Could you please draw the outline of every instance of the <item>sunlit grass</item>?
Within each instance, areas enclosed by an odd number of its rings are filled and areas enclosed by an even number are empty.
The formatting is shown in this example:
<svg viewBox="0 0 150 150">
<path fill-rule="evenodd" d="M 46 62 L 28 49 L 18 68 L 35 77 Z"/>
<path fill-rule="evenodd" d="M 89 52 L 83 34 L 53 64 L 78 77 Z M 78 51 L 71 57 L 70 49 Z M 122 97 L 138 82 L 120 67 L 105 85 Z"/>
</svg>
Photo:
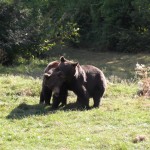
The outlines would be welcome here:
<svg viewBox="0 0 150 150">
<path fill-rule="evenodd" d="M 85 52 L 73 52 L 74 56 L 68 52 L 60 51 L 56 57 L 51 56 L 50 60 L 37 60 L 30 63 L 32 64 L 22 64 L 12 67 L 4 68 L 6 67 L 0 67 L 1 72 L 0 79 L 0 121 L 0 149 L 5 150 L 16 149 L 27 150 L 25 149 L 42 150 L 56 149 L 61 150 L 75 150 L 79 149 L 84 150 L 89 149 L 112 150 L 141 150 L 145 150 L 150 149 L 150 99 L 146 99 L 136 96 L 137 88 L 137 80 L 131 79 L 134 75 L 134 66 L 136 62 L 135 56 L 124 56 L 120 54 L 114 54 L 109 56 L 109 54 Z M 83 110 L 85 111 L 77 110 L 75 105 L 73 104 L 76 100 L 76 96 L 71 92 L 69 93 L 68 100 L 68 105 L 55 111 L 52 110 L 50 106 L 39 105 L 39 94 L 41 89 L 42 77 L 43 71 L 48 62 L 59 58 L 62 54 L 71 59 L 74 59 L 82 64 L 92 64 L 104 69 L 106 76 L 109 81 L 107 90 L 102 101 L 102 103 L 99 109 Z M 133 141 L 138 135 L 142 135 L 145 137 L 144 141 L 134 143 Z M 119 66 L 124 69 L 127 75 L 119 77 L 120 73 L 116 67 Z M 149 56 L 139 55 L 137 59 L 146 60 L 145 63 L 149 64 L 147 57 Z M 117 60 L 122 57 L 125 59 L 121 62 L 110 64 L 116 56 Z M 132 65 L 129 66 L 129 62 L 124 60 L 130 60 Z M 93 104 L 92 98 L 89 105 Z M 94 57 L 93 61 L 90 57 Z M 130 77 L 124 79 L 125 76 Z M 110 57 L 108 59 L 106 55 Z M 108 71 L 112 69 L 114 71 Z"/>
</svg>

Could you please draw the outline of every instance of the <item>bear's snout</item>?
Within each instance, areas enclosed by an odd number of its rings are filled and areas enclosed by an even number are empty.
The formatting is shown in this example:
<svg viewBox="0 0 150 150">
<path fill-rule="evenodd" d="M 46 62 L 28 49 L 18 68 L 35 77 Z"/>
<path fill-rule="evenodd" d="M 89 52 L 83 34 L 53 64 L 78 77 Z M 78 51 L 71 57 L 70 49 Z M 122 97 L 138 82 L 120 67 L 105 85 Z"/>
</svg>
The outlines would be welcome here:
<svg viewBox="0 0 150 150">
<path fill-rule="evenodd" d="M 54 87 L 56 88 L 53 88 L 53 95 L 56 97 L 60 96 L 59 95 L 60 89 L 58 87 Z"/>
</svg>

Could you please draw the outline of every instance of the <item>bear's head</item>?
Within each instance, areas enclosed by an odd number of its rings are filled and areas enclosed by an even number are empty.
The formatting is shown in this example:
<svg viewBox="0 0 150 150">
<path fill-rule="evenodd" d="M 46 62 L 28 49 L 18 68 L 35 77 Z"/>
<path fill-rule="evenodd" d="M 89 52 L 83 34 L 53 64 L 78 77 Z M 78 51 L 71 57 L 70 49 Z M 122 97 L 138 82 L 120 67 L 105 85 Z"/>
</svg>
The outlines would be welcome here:
<svg viewBox="0 0 150 150">
<path fill-rule="evenodd" d="M 45 73 L 45 79 L 44 84 L 50 88 L 50 89 L 54 91 L 53 92 L 55 96 L 59 94 L 60 89 L 62 86 L 65 81 L 65 84 L 70 84 L 68 85 L 72 84 L 72 81 L 76 80 L 76 79 L 81 81 L 81 83 L 86 82 L 86 75 L 84 71 L 81 66 L 80 66 L 78 62 L 76 62 L 70 61 L 66 59 L 62 56 L 60 59 L 60 63 L 59 63 L 58 67 L 52 70 L 51 68 L 50 71 L 47 73 Z"/>
<path fill-rule="evenodd" d="M 79 63 L 77 62 L 70 61 L 66 59 L 62 56 L 60 58 L 60 64 L 58 65 L 59 71 L 60 69 L 61 73 L 62 71 L 65 76 L 67 80 L 69 80 L 73 78 L 75 75 L 76 77 L 77 72 L 78 74 L 78 69 L 77 68 L 79 65 Z"/>
<path fill-rule="evenodd" d="M 59 71 L 56 69 L 51 69 L 46 73 L 44 73 L 44 77 L 43 82 L 45 87 L 46 86 L 56 94 L 54 95 L 59 95 L 60 89 L 60 88 L 64 82 L 65 80 L 65 74 L 64 76 L 63 72 Z"/>
<path fill-rule="evenodd" d="M 66 80 L 70 81 L 70 80 L 74 78 L 81 81 L 82 83 L 85 82 L 86 82 L 86 74 L 85 72 L 78 62 L 70 61 L 66 59 L 62 56 L 61 58 L 60 56 L 60 62 L 61 62 L 58 66 L 59 70 L 65 75 Z"/>
<path fill-rule="evenodd" d="M 78 63 L 76 62 L 70 61 L 66 59 L 62 56 L 60 59 L 60 62 L 56 68 L 52 68 L 45 73 L 44 74 L 44 81 L 43 79 L 44 86 L 46 86 L 50 89 L 52 90 L 54 95 L 57 96 L 59 95 L 60 89 L 62 86 L 64 82 L 68 82 L 68 81 L 72 80 L 73 77 L 76 76 L 77 71 L 76 70 L 77 65 L 78 67 Z"/>
</svg>

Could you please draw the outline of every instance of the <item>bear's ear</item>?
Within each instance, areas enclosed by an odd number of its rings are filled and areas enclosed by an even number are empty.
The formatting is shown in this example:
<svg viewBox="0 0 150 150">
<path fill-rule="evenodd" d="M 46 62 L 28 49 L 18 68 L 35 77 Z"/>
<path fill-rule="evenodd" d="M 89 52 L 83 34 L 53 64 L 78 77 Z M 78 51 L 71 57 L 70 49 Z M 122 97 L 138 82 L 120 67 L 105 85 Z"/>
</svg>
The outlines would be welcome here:
<svg viewBox="0 0 150 150">
<path fill-rule="evenodd" d="M 63 55 L 62 57 L 61 55 L 60 60 L 61 62 L 65 62 L 66 60 Z"/>
<path fill-rule="evenodd" d="M 44 77 L 50 78 L 49 77 L 52 75 L 48 73 L 44 73 Z"/>
</svg>

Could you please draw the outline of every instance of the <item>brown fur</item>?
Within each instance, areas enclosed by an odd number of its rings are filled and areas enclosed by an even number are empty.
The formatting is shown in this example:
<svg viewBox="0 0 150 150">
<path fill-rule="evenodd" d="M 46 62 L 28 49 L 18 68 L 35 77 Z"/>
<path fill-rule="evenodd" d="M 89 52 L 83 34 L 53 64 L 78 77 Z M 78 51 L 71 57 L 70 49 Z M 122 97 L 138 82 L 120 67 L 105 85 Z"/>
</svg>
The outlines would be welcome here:
<svg viewBox="0 0 150 150">
<path fill-rule="evenodd" d="M 40 102 L 38 103 L 43 104 L 50 105 L 50 101 L 52 94 L 52 90 L 55 90 L 56 92 L 56 88 L 52 88 L 55 86 L 52 86 L 52 82 L 48 82 L 48 77 L 50 77 L 53 72 L 53 71 L 57 66 L 58 68 L 58 66 L 60 62 L 58 61 L 52 61 L 54 62 L 50 62 L 45 69 L 44 72 L 43 80 L 42 85 L 42 89 L 40 95 Z M 62 105 L 66 105 L 67 90 L 64 89 L 66 88 L 60 90 L 62 91 L 58 92 L 61 94 L 56 97 L 54 95 L 53 98 L 55 101 L 59 101 L 62 102 Z M 63 83 L 61 86 L 63 87 Z"/>
<path fill-rule="evenodd" d="M 52 81 L 54 85 L 58 88 L 59 87 L 61 87 L 61 84 L 65 83 L 67 89 L 72 91 L 77 95 L 77 99 L 80 104 L 84 107 L 88 109 L 89 107 L 89 98 L 92 97 L 94 101 L 94 107 L 99 107 L 101 100 L 106 88 L 106 80 L 104 75 L 102 71 L 94 66 L 90 65 L 84 65 L 80 66 L 79 63 L 66 60 L 64 57 L 61 57 L 61 61 L 57 68 L 54 72 L 56 72 L 52 75 L 55 76 L 55 80 Z M 56 76 L 56 74 L 60 71 L 63 76 L 63 78 L 59 76 Z M 53 93 L 57 95 L 59 94 L 57 93 Z"/>
</svg>

